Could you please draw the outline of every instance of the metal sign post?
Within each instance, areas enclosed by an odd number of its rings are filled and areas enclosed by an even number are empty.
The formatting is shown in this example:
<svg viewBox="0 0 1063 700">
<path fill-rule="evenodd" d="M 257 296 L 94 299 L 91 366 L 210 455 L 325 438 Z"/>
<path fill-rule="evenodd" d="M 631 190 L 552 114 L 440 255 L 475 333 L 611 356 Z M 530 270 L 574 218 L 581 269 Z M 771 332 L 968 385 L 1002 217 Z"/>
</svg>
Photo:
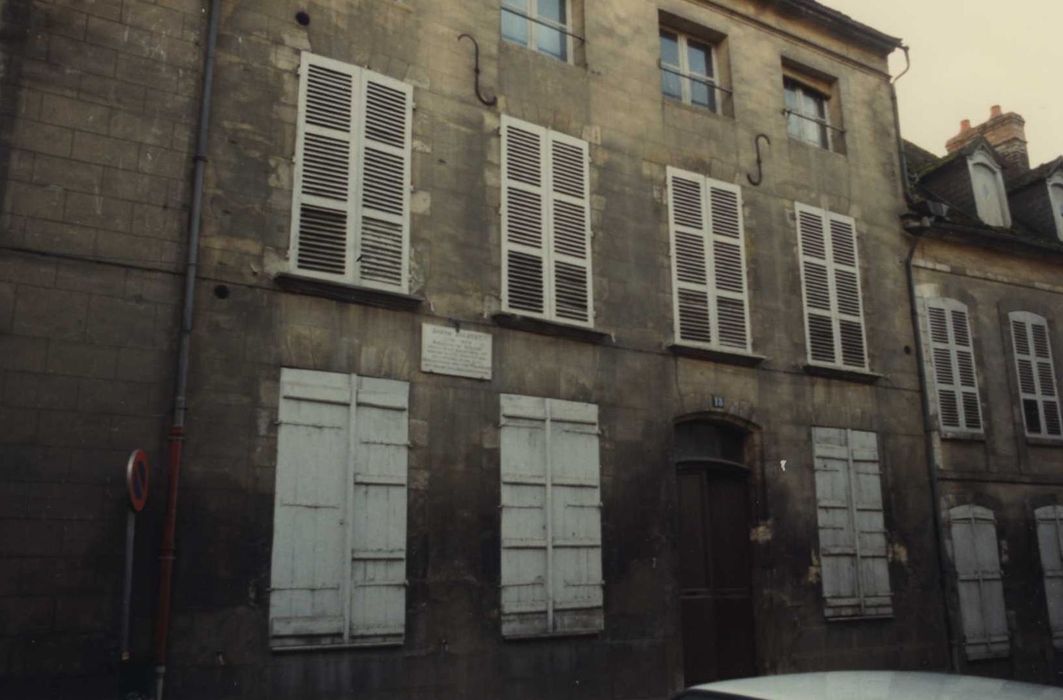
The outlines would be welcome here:
<svg viewBox="0 0 1063 700">
<path fill-rule="evenodd" d="M 147 455 L 143 450 L 137 449 L 131 454 L 126 466 L 126 482 L 130 503 L 130 509 L 127 513 L 122 614 L 121 643 L 121 661 L 126 662 L 130 659 L 129 638 L 133 565 L 135 534 L 135 517 L 145 506 L 147 500 L 149 479 Z"/>
</svg>

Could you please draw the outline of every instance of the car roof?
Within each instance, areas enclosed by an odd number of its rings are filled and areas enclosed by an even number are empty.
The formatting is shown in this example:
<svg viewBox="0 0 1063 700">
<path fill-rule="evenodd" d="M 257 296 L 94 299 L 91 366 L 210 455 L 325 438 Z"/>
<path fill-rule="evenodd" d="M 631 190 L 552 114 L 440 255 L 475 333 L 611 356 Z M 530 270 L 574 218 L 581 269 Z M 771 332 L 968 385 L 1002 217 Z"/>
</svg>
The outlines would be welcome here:
<svg viewBox="0 0 1063 700">
<path fill-rule="evenodd" d="M 889 671 L 839 671 L 796 674 L 787 674 L 716 682 L 696 686 L 692 689 L 706 692 L 707 697 L 733 697 L 763 700 L 1052 700 L 1063 700 L 1063 689 L 999 679 L 934 673 Z"/>
</svg>

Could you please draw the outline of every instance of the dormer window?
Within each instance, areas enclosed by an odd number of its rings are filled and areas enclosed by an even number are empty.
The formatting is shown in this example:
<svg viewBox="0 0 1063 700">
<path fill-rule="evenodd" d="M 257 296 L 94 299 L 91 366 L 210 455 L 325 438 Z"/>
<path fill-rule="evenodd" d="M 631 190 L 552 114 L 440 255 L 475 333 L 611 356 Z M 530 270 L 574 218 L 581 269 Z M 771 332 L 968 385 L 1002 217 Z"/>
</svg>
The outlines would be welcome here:
<svg viewBox="0 0 1063 700">
<path fill-rule="evenodd" d="M 1011 224 L 1001 168 L 986 151 L 980 149 L 968 156 L 968 162 L 973 192 L 979 218 L 987 225 L 1007 228 Z"/>
<path fill-rule="evenodd" d="M 1056 234 L 1060 241 L 1063 241 L 1063 172 L 1057 172 L 1049 178 L 1047 182 L 1049 191 L 1049 197 L 1052 209 L 1053 218 L 1056 228 Z"/>
</svg>

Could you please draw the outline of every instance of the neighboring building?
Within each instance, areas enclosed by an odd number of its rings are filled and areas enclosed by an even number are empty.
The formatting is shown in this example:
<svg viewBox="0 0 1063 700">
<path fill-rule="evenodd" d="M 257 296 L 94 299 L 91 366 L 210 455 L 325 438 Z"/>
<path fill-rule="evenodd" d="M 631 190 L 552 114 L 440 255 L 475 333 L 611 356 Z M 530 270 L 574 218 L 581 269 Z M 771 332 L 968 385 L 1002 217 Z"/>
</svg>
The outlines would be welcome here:
<svg viewBox="0 0 1063 700">
<path fill-rule="evenodd" d="M 662 698 L 688 682 L 738 675 L 836 667 L 945 669 L 947 644 L 920 406 L 920 385 L 897 220 L 904 210 L 887 56 L 900 42 L 809 0 L 450 2 L 407 0 L 291 6 L 252 1 L 223 6 L 211 113 L 166 697 L 513 697 Z M 2 121 L 14 147 L 5 169 L 3 283 L 5 504 L 0 559 L 5 610 L 0 675 L 21 694 L 103 695 L 116 653 L 125 509 L 120 471 L 130 448 L 147 446 L 158 469 L 138 551 L 134 660 L 147 659 L 163 498 L 163 441 L 176 344 L 182 243 L 205 18 L 198 3 L 99 2 L 75 10 L 39 0 L 14 19 L 23 33 L 4 80 L 18 91 Z"/>
<path fill-rule="evenodd" d="M 913 176 L 914 211 L 906 228 L 914 235 L 912 262 L 926 372 L 931 441 L 939 487 L 943 546 L 949 554 L 949 603 L 953 624 L 953 649 L 960 671 L 1058 684 L 1063 678 L 1063 566 L 1060 558 L 1063 545 L 1063 415 L 1060 410 L 1059 380 L 1063 365 L 1063 158 L 1030 170 L 1021 116 L 994 107 L 988 122 L 973 128 L 965 120 L 958 135 L 948 142 L 949 155 L 939 158 L 908 143 L 907 156 Z"/>
</svg>

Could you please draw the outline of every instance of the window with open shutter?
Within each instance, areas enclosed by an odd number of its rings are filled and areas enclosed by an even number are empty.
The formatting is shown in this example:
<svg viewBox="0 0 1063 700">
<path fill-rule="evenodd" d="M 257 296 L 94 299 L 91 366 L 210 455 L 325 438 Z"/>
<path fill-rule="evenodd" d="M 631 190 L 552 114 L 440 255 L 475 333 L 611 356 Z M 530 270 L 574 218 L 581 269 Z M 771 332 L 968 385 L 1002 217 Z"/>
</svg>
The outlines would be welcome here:
<svg viewBox="0 0 1063 700">
<path fill-rule="evenodd" d="M 930 351 L 940 422 L 943 431 L 981 433 L 983 428 L 972 338 L 967 307 L 960 302 L 952 299 L 935 299 L 927 302 L 927 315 L 929 331 Z"/>
<path fill-rule="evenodd" d="M 966 656 L 970 659 L 977 659 L 1007 656 L 1010 648 L 1005 609 L 995 521 L 992 511 L 984 507 L 972 505 L 961 505 L 949 510 L 948 515 L 953 561 L 955 566 Z"/>
<path fill-rule="evenodd" d="M 821 575 L 826 617 L 839 619 L 852 618 L 886 617 L 893 615 L 887 555 L 887 544 L 881 493 L 881 477 L 876 434 L 872 432 L 813 427 L 813 438 Z"/>
<path fill-rule="evenodd" d="M 592 633 L 603 629 L 603 587 L 601 563 L 601 515 L 597 407 L 593 404 L 502 394 L 500 450 L 501 474 L 501 599 L 503 636 L 516 637 Z"/>
<path fill-rule="evenodd" d="M 589 150 L 584 141 L 503 115 L 502 126 L 502 154 L 503 308 L 511 312 L 585 326 L 593 326 L 593 305 L 589 193 Z"/>
<path fill-rule="evenodd" d="M 808 359 L 811 364 L 866 370 L 868 365 L 867 359 L 855 222 L 852 218 L 795 202 L 805 312 Z"/>
<path fill-rule="evenodd" d="M 300 69 L 300 86 L 293 194 L 291 262 L 293 271 L 310 277 L 392 291 L 408 291 L 409 205 L 412 108 L 412 86 L 352 65 L 304 52 Z"/>
<path fill-rule="evenodd" d="M 373 645 L 402 643 L 405 625 L 405 600 L 407 437 L 408 386 L 405 382 L 333 373 L 283 368 L 281 375 L 274 525 L 270 597 L 270 631 L 274 647 L 338 644 Z"/>
<path fill-rule="evenodd" d="M 670 167 L 668 171 L 669 221 L 672 261 L 673 300 L 676 338 L 678 343 L 729 351 L 750 352 L 750 339 L 741 190 L 738 186 L 706 178 L 700 175 Z"/>
<path fill-rule="evenodd" d="M 1035 509 L 1035 516 L 1040 557 L 1043 573 L 1047 610 L 1054 647 L 1063 651 L 1063 505 L 1049 505 Z"/>
<path fill-rule="evenodd" d="M 1017 311 L 1009 314 L 1022 411 L 1027 437 L 1063 438 L 1063 423 L 1047 322 L 1043 317 L 1027 312 Z"/>
</svg>

